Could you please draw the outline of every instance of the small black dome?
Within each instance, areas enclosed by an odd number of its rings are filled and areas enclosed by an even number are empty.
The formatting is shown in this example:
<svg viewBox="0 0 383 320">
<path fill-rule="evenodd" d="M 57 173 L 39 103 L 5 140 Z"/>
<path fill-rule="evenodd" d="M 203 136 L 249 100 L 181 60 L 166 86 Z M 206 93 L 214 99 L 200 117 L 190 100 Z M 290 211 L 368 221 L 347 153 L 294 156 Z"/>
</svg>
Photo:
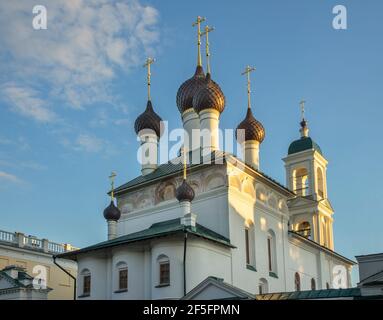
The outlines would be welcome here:
<svg viewBox="0 0 383 320">
<path fill-rule="evenodd" d="M 300 122 L 301 127 L 303 128 L 307 127 L 307 121 L 305 119 L 301 119 L 303 120 Z"/>
<path fill-rule="evenodd" d="M 106 220 L 112 220 L 116 221 L 120 219 L 121 214 L 120 210 L 116 207 L 113 201 L 111 201 L 110 205 L 104 210 L 103 214 Z"/>
<path fill-rule="evenodd" d="M 138 134 L 141 130 L 150 129 L 154 131 L 157 135 L 159 138 L 162 134 L 162 127 L 161 125 L 162 119 L 154 112 L 151 100 L 148 100 L 146 108 L 144 112 L 140 115 L 137 118 L 134 126 L 136 134 Z"/>
<path fill-rule="evenodd" d="M 179 111 L 181 114 L 188 109 L 193 108 L 193 98 L 198 89 L 204 84 L 206 80 L 204 72 L 202 66 L 197 66 L 195 73 L 191 78 L 187 80 L 179 87 L 176 98 L 176 101 Z"/>
<path fill-rule="evenodd" d="M 211 79 L 210 73 L 207 73 L 206 80 L 204 84 L 196 93 L 193 98 L 193 106 L 194 110 L 198 113 L 205 109 L 214 109 L 221 113 L 222 113 L 225 107 L 225 97 L 221 89 L 218 84 Z"/>
<path fill-rule="evenodd" d="M 235 133 L 236 134 L 236 138 L 238 139 L 237 134 L 237 130 L 241 129 L 245 130 L 245 141 L 254 140 L 258 141 L 260 143 L 264 140 L 265 136 L 265 130 L 263 126 L 259 121 L 255 119 L 250 108 L 248 108 L 247 113 L 245 118 L 238 126 Z"/>
<path fill-rule="evenodd" d="M 178 201 L 187 201 L 191 202 L 194 198 L 195 197 L 195 193 L 193 189 L 186 181 L 187 180 L 183 180 L 182 184 L 177 188 L 176 193 L 176 197 Z"/>
</svg>

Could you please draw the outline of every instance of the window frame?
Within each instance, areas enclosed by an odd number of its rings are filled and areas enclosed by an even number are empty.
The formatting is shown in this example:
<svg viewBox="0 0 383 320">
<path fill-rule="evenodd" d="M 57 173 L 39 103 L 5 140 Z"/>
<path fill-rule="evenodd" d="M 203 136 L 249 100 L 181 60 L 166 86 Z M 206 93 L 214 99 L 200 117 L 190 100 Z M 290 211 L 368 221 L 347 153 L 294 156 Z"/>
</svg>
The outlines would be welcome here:
<svg viewBox="0 0 383 320">
<path fill-rule="evenodd" d="M 82 280 L 82 295 L 83 297 L 90 296 L 91 292 L 91 285 L 92 281 L 91 278 L 91 274 L 89 270 L 87 269 L 86 269 L 81 272 Z"/>
<path fill-rule="evenodd" d="M 127 265 L 122 267 L 118 268 L 118 291 L 128 291 L 128 286 L 129 282 L 128 278 L 129 274 Z M 123 272 L 127 274 L 124 277 L 125 279 L 122 278 L 122 274 Z M 123 283 L 123 287 L 122 285 Z"/>
<path fill-rule="evenodd" d="M 267 240 L 268 259 L 268 266 L 269 272 L 273 272 L 273 266 L 272 249 L 272 242 L 273 240 L 271 235 L 268 235 Z"/>
<path fill-rule="evenodd" d="M 277 255 L 276 236 L 275 232 L 271 229 L 269 229 L 267 233 L 266 243 L 268 266 L 269 275 L 276 278 L 278 277 L 278 267 L 277 263 L 278 259 Z"/>
<path fill-rule="evenodd" d="M 159 262 L 159 285 L 161 286 L 170 285 L 170 263 L 168 259 L 167 261 L 163 261 Z M 163 270 L 161 269 L 165 268 L 165 270 Z M 164 275 L 165 272 L 165 277 Z"/>
<path fill-rule="evenodd" d="M 260 280 L 259 278 L 258 288 L 259 294 L 266 294 L 270 293 L 267 291 L 269 291 L 268 286 L 268 281 L 266 279 L 262 278 Z"/>
<path fill-rule="evenodd" d="M 170 286 L 171 282 L 171 269 L 170 260 L 168 256 L 164 254 L 162 254 L 157 257 L 157 285 L 154 287 L 158 288 Z M 164 271 L 163 267 L 164 268 L 166 269 Z"/>
<path fill-rule="evenodd" d="M 301 290 L 301 280 L 300 276 L 298 272 L 295 272 L 294 279 L 294 283 L 295 291 L 300 292 Z"/>
<path fill-rule="evenodd" d="M 316 282 L 314 278 L 311 278 L 311 290 L 316 290 Z"/>
<path fill-rule="evenodd" d="M 251 264 L 250 253 L 250 241 L 249 228 L 245 228 L 245 249 L 246 265 L 250 265 Z"/>
</svg>

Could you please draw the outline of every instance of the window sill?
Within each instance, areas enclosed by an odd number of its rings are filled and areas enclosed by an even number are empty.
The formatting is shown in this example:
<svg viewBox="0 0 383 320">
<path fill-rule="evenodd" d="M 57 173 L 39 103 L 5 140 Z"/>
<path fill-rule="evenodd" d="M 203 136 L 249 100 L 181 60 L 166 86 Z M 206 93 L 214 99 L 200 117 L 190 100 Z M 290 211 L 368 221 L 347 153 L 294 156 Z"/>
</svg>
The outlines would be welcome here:
<svg viewBox="0 0 383 320">
<path fill-rule="evenodd" d="M 90 294 L 83 294 L 79 296 L 77 297 L 80 298 L 90 297 Z"/>
<path fill-rule="evenodd" d="M 128 289 L 122 289 L 118 290 L 115 290 L 114 293 L 121 293 L 128 292 Z"/>
<path fill-rule="evenodd" d="M 274 278 L 278 279 L 278 278 L 277 274 L 273 272 L 269 272 L 269 276 Z"/>
<path fill-rule="evenodd" d="M 166 287 L 170 286 L 169 282 L 168 284 L 160 284 L 156 286 L 155 287 L 155 288 L 159 288 Z"/>
<path fill-rule="evenodd" d="M 252 265 L 247 264 L 246 267 L 247 269 L 255 272 L 257 271 L 255 267 Z"/>
</svg>

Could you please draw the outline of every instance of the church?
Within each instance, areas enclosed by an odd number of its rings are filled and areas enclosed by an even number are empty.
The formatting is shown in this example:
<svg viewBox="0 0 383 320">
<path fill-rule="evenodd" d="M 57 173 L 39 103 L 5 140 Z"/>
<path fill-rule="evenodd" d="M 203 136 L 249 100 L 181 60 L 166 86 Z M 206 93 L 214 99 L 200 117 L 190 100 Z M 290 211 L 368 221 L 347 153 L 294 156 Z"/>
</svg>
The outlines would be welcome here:
<svg viewBox="0 0 383 320">
<path fill-rule="evenodd" d="M 162 120 L 150 95 L 150 69 L 153 59 L 147 59 L 148 95 L 146 110 L 136 119 L 135 130 L 140 142 L 141 174 L 115 189 L 112 174 L 111 203 L 104 211 L 108 232 L 106 241 L 78 250 L 59 254 L 58 258 L 72 259 L 78 263 L 77 299 L 181 299 L 205 284 L 217 284 L 204 286 L 197 297 L 224 298 L 217 287 L 251 295 L 271 293 L 351 287 L 351 270 L 355 262 L 334 251 L 333 226 L 334 212 L 327 194 L 327 161 L 321 149 L 310 136 L 308 125 L 303 112 L 300 124 L 300 136 L 287 147 L 287 153 L 283 160 L 286 172 L 286 185 L 279 183 L 260 170 L 260 148 L 267 132 L 252 110 L 250 96 L 250 74 L 255 68 L 247 67 L 243 74 L 247 77 L 248 106 L 243 121 L 236 126 L 235 135 L 241 150 L 241 157 L 220 150 L 219 119 L 225 108 L 225 96 L 210 70 L 208 33 L 214 30 L 207 26 L 201 30 L 202 17 L 198 17 L 194 24 L 197 30 L 197 64 L 194 75 L 179 87 L 176 97 L 176 102 L 184 130 L 184 144 L 177 157 L 166 163 L 158 164 L 159 143 L 163 132 Z M 201 39 L 206 38 L 206 73 L 202 66 Z"/>
</svg>

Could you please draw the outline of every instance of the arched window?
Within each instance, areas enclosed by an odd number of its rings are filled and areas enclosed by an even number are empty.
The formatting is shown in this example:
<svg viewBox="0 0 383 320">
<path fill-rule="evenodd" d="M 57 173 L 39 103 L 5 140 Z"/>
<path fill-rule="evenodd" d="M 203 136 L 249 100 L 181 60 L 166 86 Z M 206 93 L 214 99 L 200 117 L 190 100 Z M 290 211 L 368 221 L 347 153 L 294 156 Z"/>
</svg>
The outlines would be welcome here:
<svg viewBox="0 0 383 320">
<path fill-rule="evenodd" d="M 268 289 L 268 283 L 266 279 L 262 278 L 259 281 L 259 294 L 267 294 L 269 290 Z"/>
<path fill-rule="evenodd" d="M 305 221 L 304 221 L 300 223 L 299 223 L 297 228 L 297 232 L 307 238 L 311 238 L 311 227 L 309 222 Z"/>
<path fill-rule="evenodd" d="M 316 283 L 314 278 L 312 278 L 311 281 L 311 290 L 316 290 Z"/>
<path fill-rule="evenodd" d="M 124 262 L 120 262 L 116 264 L 117 283 L 116 285 L 117 291 L 127 291 L 128 289 L 128 268 L 126 263 Z"/>
<path fill-rule="evenodd" d="M 328 247 L 328 240 L 327 223 L 326 218 L 322 217 L 321 219 L 322 227 L 322 244 L 327 247 Z"/>
<path fill-rule="evenodd" d="M 275 235 L 274 231 L 270 229 L 268 232 L 267 237 L 267 241 L 268 265 L 269 273 L 271 273 L 276 276 L 277 270 L 277 266 L 276 247 L 276 242 Z"/>
<path fill-rule="evenodd" d="M 245 235 L 245 249 L 246 265 L 255 267 L 255 243 L 254 224 L 251 222 L 249 222 L 244 231 Z"/>
<path fill-rule="evenodd" d="M 293 175 L 294 181 L 294 191 L 299 195 L 304 196 L 308 195 L 309 187 L 309 185 L 308 172 L 306 168 L 300 168 L 296 170 L 295 170 Z"/>
<path fill-rule="evenodd" d="M 328 282 L 326 282 L 326 289 L 330 289 L 330 286 Z"/>
<path fill-rule="evenodd" d="M 245 243 L 246 259 L 246 264 L 249 265 L 250 263 L 250 244 L 249 233 L 249 229 L 247 228 L 245 228 Z"/>
<path fill-rule="evenodd" d="M 295 285 L 295 291 L 300 291 L 301 289 L 301 283 L 300 276 L 298 272 L 296 272 L 295 275 L 294 279 Z"/>
<path fill-rule="evenodd" d="M 324 184 L 323 173 L 321 169 L 321 168 L 318 167 L 317 170 L 317 185 L 318 195 L 320 198 L 324 198 Z"/>
<path fill-rule="evenodd" d="M 91 274 L 89 270 L 87 269 L 83 269 L 81 273 L 80 272 L 82 279 L 82 295 L 85 296 L 89 296 L 91 292 Z"/>
<path fill-rule="evenodd" d="M 157 259 L 159 273 L 158 274 L 158 282 L 159 286 L 163 286 L 170 285 L 170 263 L 169 258 L 165 255 L 160 255 Z"/>
</svg>

